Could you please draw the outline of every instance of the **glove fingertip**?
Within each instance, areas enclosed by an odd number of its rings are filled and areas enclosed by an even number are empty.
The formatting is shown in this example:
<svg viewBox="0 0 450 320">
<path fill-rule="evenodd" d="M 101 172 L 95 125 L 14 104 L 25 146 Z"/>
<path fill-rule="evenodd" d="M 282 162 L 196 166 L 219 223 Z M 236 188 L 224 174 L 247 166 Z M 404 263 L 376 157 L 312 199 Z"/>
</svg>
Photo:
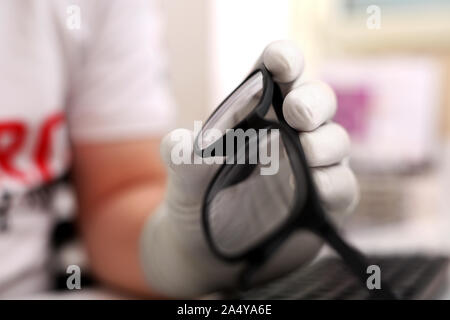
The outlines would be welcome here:
<svg viewBox="0 0 450 320">
<path fill-rule="evenodd" d="M 274 80 L 280 83 L 289 83 L 294 81 L 302 74 L 304 67 L 304 59 L 301 50 L 290 41 L 286 40 L 274 41 L 266 47 L 263 54 L 263 62 L 267 69 L 273 74 Z"/>
</svg>

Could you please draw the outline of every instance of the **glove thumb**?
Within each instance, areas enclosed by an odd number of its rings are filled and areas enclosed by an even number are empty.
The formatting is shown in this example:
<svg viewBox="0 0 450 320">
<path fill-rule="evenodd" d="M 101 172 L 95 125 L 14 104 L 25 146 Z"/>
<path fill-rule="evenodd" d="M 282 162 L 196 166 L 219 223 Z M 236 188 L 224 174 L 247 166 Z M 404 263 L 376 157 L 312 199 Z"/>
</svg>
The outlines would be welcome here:
<svg viewBox="0 0 450 320">
<path fill-rule="evenodd" d="M 193 145 L 195 140 L 195 136 L 193 131 L 181 128 L 172 131 L 165 136 L 162 141 L 160 147 L 161 156 L 168 169 L 169 177 L 169 188 L 173 192 L 177 192 L 179 196 L 194 198 L 203 197 L 204 192 L 213 177 L 223 162 L 223 157 L 202 158 L 193 151 Z"/>
</svg>

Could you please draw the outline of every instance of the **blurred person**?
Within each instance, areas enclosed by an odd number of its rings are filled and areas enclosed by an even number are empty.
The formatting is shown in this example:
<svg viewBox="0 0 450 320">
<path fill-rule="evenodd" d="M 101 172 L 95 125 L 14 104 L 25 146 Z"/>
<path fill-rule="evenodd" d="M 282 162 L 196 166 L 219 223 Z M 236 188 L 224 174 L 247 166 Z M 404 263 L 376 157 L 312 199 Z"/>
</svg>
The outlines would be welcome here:
<svg viewBox="0 0 450 320">
<path fill-rule="evenodd" d="M 77 220 L 82 239 L 88 253 L 90 267 L 97 278 L 110 286 L 148 297 L 191 297 L 226 288 L 239 271 L 240 266 L 230 266 L 216 259 L 205 243 L 200 220 L 202 197 L 216 167 L 205 165 L 176 166 L 169 161 L 173 142 L 168 134 L 161 144 L 161 136 L 171 123 L 173 112 L 167 83 L 158 12 L 151 0 L 85 0 L 73 1 L 49 0 L 5 0 L 0 2 L 0 32 L 5 46 L 1 52 L 0 90 L 3 101 L 0 110 L 0 179 L 2 191 L 0 241 L 0 297 L 10 297 L 49 290 L 49 274 L 47 264 L 49 256 L 48 236 L 55 218 L 45 204 L 25 201 L 32 191 L 51 185 L 72 167 L 78 203 Z M 338 221 L 342 220 L 343 213 L 351 211 L 357 199 L 357 187 L 352 171 L 341 162 L 349 154 L 349 139 L 344 129 L 331 121 L 336 109 L 336 98 L 328 86 L 319 82 L 301 82 L 299 78 L 305 65 L 298 49 L 287 41 L 278 41 L 267 46 L 260 59 L 282 87 L 285 95 L 283 111 L 288 123 L 298 131 L 323 204 Z M 311 261 L 322 243 L 311 235 L 303 233 L 285 244 L 263 270 L 261 278 L 268 280 Z M 81 30 L 72 30 L 66 26 L 66 8 L 74 3 L 82 9 Z M 229 236 L 242 237 L 246 234 L 234 234 Z"/>
</svg>

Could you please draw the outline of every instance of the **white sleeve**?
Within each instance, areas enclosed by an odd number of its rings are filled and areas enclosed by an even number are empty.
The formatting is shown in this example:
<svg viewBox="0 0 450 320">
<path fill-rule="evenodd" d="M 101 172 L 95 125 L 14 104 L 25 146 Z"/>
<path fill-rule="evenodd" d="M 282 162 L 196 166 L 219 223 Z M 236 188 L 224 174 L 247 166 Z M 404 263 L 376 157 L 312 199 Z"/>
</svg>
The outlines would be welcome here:
<svg viewBox="0 0 450 320">
<path fill-rule="evenodd" d="M 162 44 L 160 18 L 156 7 L 151 0 L 111 0 L 103 2 L 103 6 L 95 6 L 96 12 L 88 12 L 86 21 L 82 20 L 81 28 L 85 27 L 88 35 L 80 53 L 77 64 L 72 66 L 67 111 L 67 116 L 72 140 L 80 141 L 129 139 L 162 134 L 172 124 L 174 115 L 173 102 L 169 93 L 166 60 Z"/>
</svg>

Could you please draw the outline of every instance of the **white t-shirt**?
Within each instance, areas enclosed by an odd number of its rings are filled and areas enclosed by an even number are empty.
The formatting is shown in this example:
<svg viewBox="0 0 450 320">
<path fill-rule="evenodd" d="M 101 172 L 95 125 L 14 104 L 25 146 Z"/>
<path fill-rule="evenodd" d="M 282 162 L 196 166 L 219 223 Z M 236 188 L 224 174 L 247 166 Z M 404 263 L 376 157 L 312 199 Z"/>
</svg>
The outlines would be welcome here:
<svg viewBox="0 0 450 320">
<path fill-rule="evenodd" d="M 43 290 L 49 285 L 47 280 L 48 236 L 55 218 L 48 211 L 25 200 L 27 191 L 56 179 L 68 170 L 70 163 L 70 141 L 100 141 L 125 139 L 162 134 L 172 121 L 173 109 L 167 87 L 166 65 L 161 47 L 160 20 L 152 0 L 1 0 L 0 5 L 0 37 L 2 45 L 0 52 L 0 256 L 0 298 Z M 12 196 L 10 208 L 5 212 L 1 211 L 2 195 L 6 192 Z"/>
</svg>

